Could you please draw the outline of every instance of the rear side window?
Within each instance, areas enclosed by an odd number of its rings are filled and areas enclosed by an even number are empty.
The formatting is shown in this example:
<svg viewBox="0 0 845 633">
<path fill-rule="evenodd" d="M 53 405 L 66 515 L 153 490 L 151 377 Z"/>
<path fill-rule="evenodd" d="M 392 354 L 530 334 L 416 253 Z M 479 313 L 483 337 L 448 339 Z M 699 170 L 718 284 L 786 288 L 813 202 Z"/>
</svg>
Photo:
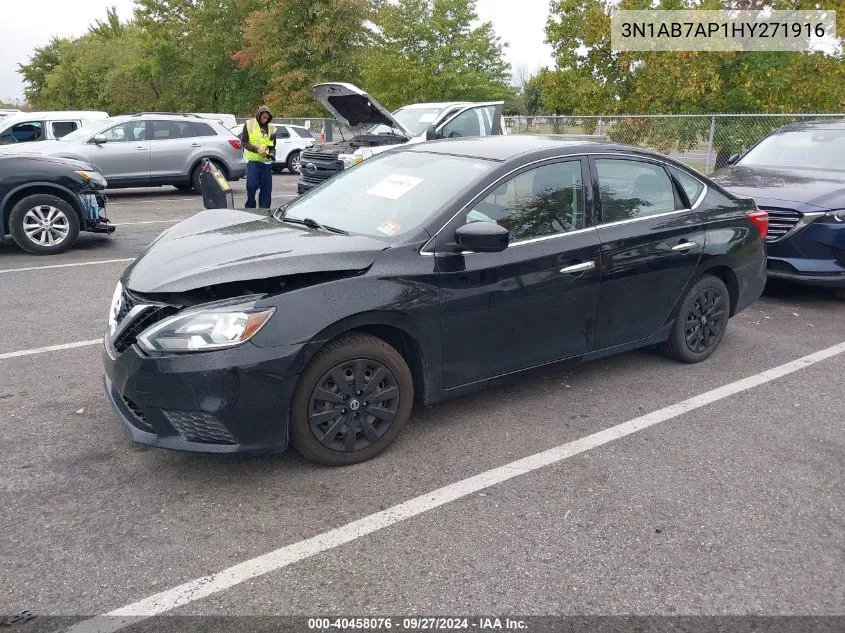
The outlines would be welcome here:
<svg viewBox="0 0 845 633">
<path fill-rule="evenodd" d="M 289 128 L 292 129 L 299 137 L 306 138 L 314 138 L 310 131 L 307 130 L 303 128 Z"/>
<path fill-rule="evenodd" d="M 51 123 L 52 133 L 55 139 L 61 138 L 74 131 L 78 128 L 77 122 L 73 121 L 56 121 Z"/>
<path fill-rule="evenodd" d="M 151 122 L 152 124 L 152 140 L 168 140 L 185 138 L 189 138 L 195 136 L 193 129 L 190 123 L 183 121 L 169 121 L 155 120 Z"/>
<path fill-rule="evenodd" d="M 704 185 L 700 181 L 683 171 L 673 167 L 669 167 L 670 171 L 680 184 L 691 206 L 694 205 L 704 188 Z"/>
<path fill-rule="evenodd" d="M 287 127 L 282 126 L 276 128 L 276 134 L 277 138 L 289 138 L 291 135 Z"/>
<path fill-rule="evenodd" d="M 198 122 L 191 122 L 191 125 L 194 131 L 196 136 L 216 136 L 218 135 L 212 126 L 206 123 Z"/>
<path fill-rule="evenodd" d="M 614 222 L 645 217 L 673 211 L 676 207 L 674 187 L 667 173 L 661 166 L 636 160 L 614 159 L 595 159 L 599 184 L 603 223 Z"/>
</svg>

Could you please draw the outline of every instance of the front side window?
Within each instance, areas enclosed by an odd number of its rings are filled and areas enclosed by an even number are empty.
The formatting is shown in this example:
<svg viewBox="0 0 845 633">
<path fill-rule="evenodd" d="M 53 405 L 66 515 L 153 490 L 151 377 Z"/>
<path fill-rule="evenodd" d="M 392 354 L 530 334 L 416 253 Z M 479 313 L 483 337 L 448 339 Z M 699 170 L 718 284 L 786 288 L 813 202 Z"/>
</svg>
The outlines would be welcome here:
<svg viewBox="0 0 845 633">
<path fill-rule="evenodd" d="M 43 123 L 39 121 L 32 121 L 19 123 L 11 127 L 0 135 L 0 144 L 8 144 L 37 141 L 44 139 L 43 128 Z"/>
<path fill-rule="evenodd" d="M 134 142 L 146 140 L 146 122 L 134 120 L 117 125 L 105 130 L 102 134 L 106 139 L 107 142 Z"/>
<path fill-rule="evenodd" d="M 666 171 L 660 165 L 627 159 L 595 159 L 599 184 L 603 223 L 613 222 L 646 217 L 658 214 L 674 211 L 676 207 L 674 188 Z"/>
<path fill-rule="evenodd" d="M 444 138 L 472 137 L 492 135 L 493 119 L 495 111 L 495 106 L 480 106 L 465 111 L 461 113 L 444 125 L 440 131 L 440 135 Z"/>
<path fill-rule="evenodd" d="M 443 111 L 443 108 L 434 107 L 432 108 L 402 108 L 392 113 L 394 119 L 415 136 L 421 135 L 429 125 L 431 125 L 439 118 Z M 397 134 L 397 130 L 387 125 L 381 124 L 373 127 L 367 133 L 373 135 L 393 135 Z"/>
<path fill-rule="evenodd" d="M 583 182 L 580 160 L 572 160 L 540 166 L 526 171 L 512 178 L 490 193 L 467 213 L 466 222 L 493 221 L 510 231 L 510 241 L 524 240 L 577 230 L 585 227 Z"/>
</svg>

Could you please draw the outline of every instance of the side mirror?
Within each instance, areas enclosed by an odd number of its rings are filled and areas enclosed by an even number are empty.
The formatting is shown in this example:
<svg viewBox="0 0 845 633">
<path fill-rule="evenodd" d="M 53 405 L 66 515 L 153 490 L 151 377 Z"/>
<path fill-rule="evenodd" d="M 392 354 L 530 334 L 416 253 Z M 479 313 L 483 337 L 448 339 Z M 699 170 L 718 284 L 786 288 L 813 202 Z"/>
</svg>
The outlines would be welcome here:
<svg viewBox="0 0 845 633">
<path fill-rule="evenodd" d="M 434 127 L 430 125 L 426 128 L 425 133 L 425 140 L 428 141 L 434 140 L 438 138 L 438 135 Z"/>
<path fill-rule="evenodd" d="M 506 249 L 509 243 L 509 231 L 495 222 L 480 221 L 466 224 L 458 228 L 455 233 L 456 243 L 463 250 L 477 252 L 500 252 Z"/>
<path fill-rule="evenodd" d="M 732 154 L 728 159 L 727 164 L 729 165 L 733 165 L 741 158 L 741 154 Z"/>
<path fill-rule="evenodd" d="M 92 138 L 92 142 L 95 144 L 99 145 L 107 143 L 107 139 L 105 135 L 101 134 L 98 134 Z"/>
</svg>

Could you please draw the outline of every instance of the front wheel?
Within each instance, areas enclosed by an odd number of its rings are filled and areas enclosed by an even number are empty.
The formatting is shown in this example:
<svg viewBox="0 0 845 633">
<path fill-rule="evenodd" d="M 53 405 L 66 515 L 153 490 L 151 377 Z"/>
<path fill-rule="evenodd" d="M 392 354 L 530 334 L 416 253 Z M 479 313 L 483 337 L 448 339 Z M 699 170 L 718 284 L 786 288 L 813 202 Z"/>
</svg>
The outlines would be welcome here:
<svg viewBox="0 0 845 633">
<path fill-rule="evenodd" d="M 29 253 L 47 255 L 60 253 L 73 245 L 77 240 L 80 229 L 80 223 L 76 212 L 66 200 L 48 194 L 33 194 L 22 199 L 12 208 L 9 218 L 10 228 L 13 239 L 18 246 Z"/>
<path fill-rule="evenodd" d="M 384 340 L 365 334 L 350 334 L 330 343 L 316 354 L 302 373 L 293 397 L 291 412 L 291 434 L 294 447 L 306 458 L 329 466 L 340 466 L 362 462 L 378 455 L 392 443 L 409 421 L 414 395 L 412 374 L 402 356 Z"/>
<path fill-rule="evenodd" d="M 301 160 L 299 151 L 295 151 L 290 154 L 287 159 L 287 168 L 291 174 L 299 175 L 301 172 Z"/>
<path fill-rule="evenodd" d="M 683 298 L 680 309 L 668 340 L 658 346 L 659 351 L 665 355 L 681 362 L 690 363 L 700 362 L 712 355 L 719 345 L 725 333 L 731 309 L 729 292 L 722 280 L 710 275 L 705 275 L 692 286 Z"/>
</svg>

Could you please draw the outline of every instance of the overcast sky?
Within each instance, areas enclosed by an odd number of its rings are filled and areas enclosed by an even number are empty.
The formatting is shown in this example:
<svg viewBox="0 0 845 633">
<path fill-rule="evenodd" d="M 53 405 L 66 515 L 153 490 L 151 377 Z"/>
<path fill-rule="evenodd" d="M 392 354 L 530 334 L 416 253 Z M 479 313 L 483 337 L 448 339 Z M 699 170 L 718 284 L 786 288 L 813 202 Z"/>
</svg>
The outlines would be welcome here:
<svg viewBox="0 0 845 633">
<path fill-rule="evenodd" d="M 19 98 L 23 97 L 23 87 L 17 71 L 18 64 L 26 62 L 33 49 L 47 43 L 54 34 L 61 37 L 77 36 L 85 33 L 89 24 L 105 15 L 106 7 L 114 5 L 123 19 L 131 17 L 133 0 L 40 0 L 32 5 L 18 0 L 2 0 L 2 21 L 0 27 L 0 99 Z M 480 19 L 492 21 L 499 37 L 508 42 L 507 59 L 513 67 L 526 66 L 531 73 L 543 66 L 552 64 L 550 48 L 544 44 L 544 30 L 549 4 L 548 0 L 476 0 Z M 37 19 L 32 19 L 35 11 Z"/>
</svg>

